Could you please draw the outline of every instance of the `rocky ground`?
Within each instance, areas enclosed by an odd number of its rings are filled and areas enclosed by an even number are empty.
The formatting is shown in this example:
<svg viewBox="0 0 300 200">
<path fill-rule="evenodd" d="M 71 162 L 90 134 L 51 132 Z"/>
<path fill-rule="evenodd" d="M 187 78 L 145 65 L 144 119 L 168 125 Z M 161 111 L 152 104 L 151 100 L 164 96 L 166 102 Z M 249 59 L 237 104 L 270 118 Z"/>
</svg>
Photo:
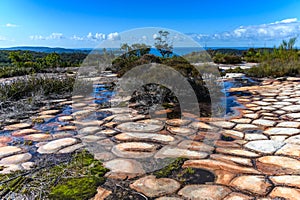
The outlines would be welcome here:
<svg viewBox="0 0 300 200">
<path fill-rule="evenodd" d="M 161 200 L 194 199 L 224 199 L 228 200 L 239 199 L 286 199 L 295 200 L 300 198 L 300 79 L 294 78 L 289 78 L 285 80 L 266 80 L 259 86 L 232 88 L 233 92 L 241 92 L 237 99 L 245 108 L 239 108 L 239 115 L 226 119 L 222 118 L 199 118 L 183 112 L 184 119 L 166 119 L 158 117 L 170 111 L 164 110 L 157 111 L 157 118 L 151 118 L 127 107 L 120 108 L 98 109 L 92 97 L 73 96 L 72 100 L 68 99 L 62 99 L 56 100 L 43 107 L 32 117 L 21 122 L 3 126 L 0 135 L 0 174 L 11 173 L 18 170 L 28 170 L 35 167 L 35 156 L 40 155 L 49 155 L 70 153 L 83 148 L 87 149 L 110 170 L 106 175 L 108 179 L 106 183 L 98 188 L 98 193 L 93 199 L 116 199 L 114 192 L 119 190 L 114 188 L 120 187 L 128 196 L 118 197 L 125 199 L 157 199 Z M 180 167 L 183 170 L 191 170 L 191 175 L 197 180 L 181 181 L 174 176 L 163 177 L 155 176 L 154 172 L 167 166 L 177 157 L 187 158 Z M 204 182 L 200 179 L 206 180 L 206 172 L 215 177 Z M 94 113 L 98 114 L 96 118 L 90 118 Z M 244 91 L 252 95 L 242 95 Z M 71 107 L 74 112 L 70 112 Z"/>
</svg>

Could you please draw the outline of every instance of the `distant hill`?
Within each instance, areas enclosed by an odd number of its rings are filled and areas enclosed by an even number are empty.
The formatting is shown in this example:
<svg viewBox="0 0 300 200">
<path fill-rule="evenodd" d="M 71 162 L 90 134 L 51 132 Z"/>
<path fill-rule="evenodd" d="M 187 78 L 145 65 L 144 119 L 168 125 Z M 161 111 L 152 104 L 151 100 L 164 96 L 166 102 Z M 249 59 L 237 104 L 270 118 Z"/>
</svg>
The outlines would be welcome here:
<svg viewBox="0 0 300 200">
<path fill-rule="evenodd" d="M 4 48 L 0 48 L 0 50 L 14 50 L 33 51 L 37 52 L 50 53 L 54 52 L 59 53 L 79 53 L 77 52 L 84 53 L 88 53 L 93 49 L 71 49 L 55 47 L 56 48 L 46 47 L 35 47 L 27 46 L 24 46 L 20 47 L 16 47 Z"/>
</svg>

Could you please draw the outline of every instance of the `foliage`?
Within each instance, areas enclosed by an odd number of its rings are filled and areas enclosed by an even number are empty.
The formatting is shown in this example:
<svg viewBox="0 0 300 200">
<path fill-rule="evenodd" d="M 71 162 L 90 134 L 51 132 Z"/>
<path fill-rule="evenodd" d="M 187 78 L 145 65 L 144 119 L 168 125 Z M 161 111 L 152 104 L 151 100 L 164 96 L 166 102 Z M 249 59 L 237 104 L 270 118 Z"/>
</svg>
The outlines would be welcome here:
<svg viewBox="0 0 300 200">
<path fill-rule="evenodd" d="M 221 64 L 238 64 L 242 62 L 242 60 L 240 56 L 234 55 L 224 54 L 218 53 L 213 57 L 213 61 L 216 63 Z"/>
<path fill-rule="evenodd" d="M 24 97 L 28 97 L 37 95 L 37 94 L 46 96 L 54 93 L 59 94 L 72 91 L 75 80 L 74 77 L 70 77 L 66 76 L 62 77 L 36 77 L 35 76 L 31 77 L 18 79 L 12 82 L 8 83 L 4 83 L 0 85 L 0 98 L 2 101 L 7 100 L 16 100 L 20 99 Z"/>
<path fill-rule="evenodd" d="M 243 59 L 247 62 L 252 62 L 257 63 L 261 61 L 261 51 L 259 51 L 253 48 L 252 48 L 248 49 L 248 50 L 244 52 L 243 57 Z"/>
<path fill-rule="evenodd" d="M 68 165 L 59 166 L 59 168 L 66 167 L 70 170 L 77 172 L 66 178 L 62 178 L 60 182 L 56 185 L 51 188 L 49 194 L 49 198 L 52 199 L 62 200 L 66 199 L 75 200 L 89 199 L 95 195 L 97 191 L 97 187 L 102 184 L 105 180 L 104 175 L 108 170 L 102 166 L 101 162 L 97 160 L 94 160 L 93 155 L 90 154 L 84 151 L 84 152 L 79 154 L 74 157 L 72 162 Z"/>
<path fill-rule="evenodd" d="M 173 49 L 173 47 L 168 38 L 168 37 L 170 33 L 168 31 L 160 30 L 157 37 L 155 37 L 155 42 L 154 46 L 159 50 L 163 58 L 165 57 L 169 57 L 172 53 Z"/>
<path fill-rule="evenodd" d="M 292 46 L 294 46 L 296 39 L 297 38 L 291 38 L 288 42 L 284 40 L 283 40 L 281 46 L 280 44 L 279 48 L 274 48 L 273 51 L 266 51 L 261 54 L 260 59 L 261 61 L 259 65 L 255 67 L 253 67 L 248 70 L 246 70 L 246 74 L 249 76 L 260 77 L 273 77 L 292 76 L 296 76 L 300 74 L 300 52 Z"/>
<path fill-rule="evenodd" d="M 203 49 L 203 51 L 188 53 L 190 54 L 183 55 L 184 58 L 188 61 L 192 63 L 198 63 L 207 62 L 211 62 L 212 60 L 210 54 L 209 54 L 205 51 Z"/>
<path fill-rule="evenodd" d="M 108 169 L 104 168 L 101 161 L 95 160 L 92 154 L 85 150 L 81 150 L 72 154 L 65 154 L 58 156 L 48 157 L 47 160 L 38 160 L 35 162 L 40 162 L 34 169 L 26 172 L 19 171 L 5 175 L 0 175 L 0 199 L 15 199 L 17 195 L 21 199 L 59 199 L 82 200 L 86 200 L 91 198 L 97 193 L 97 187 L 105 182 L 104 176 Z"/>
</svg>

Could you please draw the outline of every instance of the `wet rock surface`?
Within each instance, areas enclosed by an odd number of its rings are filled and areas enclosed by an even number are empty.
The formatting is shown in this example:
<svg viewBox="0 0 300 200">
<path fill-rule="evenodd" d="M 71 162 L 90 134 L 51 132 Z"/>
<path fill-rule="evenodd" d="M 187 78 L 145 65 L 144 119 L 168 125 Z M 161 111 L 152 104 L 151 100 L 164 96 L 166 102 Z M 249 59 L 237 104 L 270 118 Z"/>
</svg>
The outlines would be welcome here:
<svg viewBox="0 0 300 200">
<path fill-rule="evenodd" d="M 281 82 L 272 80 L 262 82 L 263 86 L 248 87 L 249 96 L 237 96 L 237 101 L 244 105 L 239 114 L 230 118 L 201 118 L 185 113 L 188 118 L 176 118 L 172 119 L 158 118 L 152 118 L 131 108 L 98 108 L 92 97 L 75 97 L 71 100 L 63 99 L 51 102 L 36 111 L 31 118 L 12 121 L 4 125 L 0 131 L 0 174 L 8 174 L 18 170 L 25 171 L 34 168 L 40 156 L 61 156 L 85 149 L 91 152 L 95 159 L 101 160 L 110 171 L 105 174 L 111 184 L 119 182 L 120 186 L 108 187 L 104 186 L 98 189 L 98 193 L 95 198 L 117 198 L 115 191 L 121 190 L 132 199 L 156 198 L 161 199 L 222 199 L 298 199 L 300 192 L 299 178 L 300 172 L 300 100 L 298 95 L 300 90 L 299 83 L 291 80 Z M 185 158 L 183 165 L 179 165 L 180 173 L 173 177 L 156 177 L 153 172 L 169 165 L 171 161 L 180 157 Z M 186 177 L 196 177 L 200 180 L 202 176 L 196 176 L 199 170 L 207 170 L 216 178 L 205 183 L 194 182 Z M 188 171 L 189 175 L 179 174 Z M 170 113 L 169 109 L 163 112 Z"/>
</svg>

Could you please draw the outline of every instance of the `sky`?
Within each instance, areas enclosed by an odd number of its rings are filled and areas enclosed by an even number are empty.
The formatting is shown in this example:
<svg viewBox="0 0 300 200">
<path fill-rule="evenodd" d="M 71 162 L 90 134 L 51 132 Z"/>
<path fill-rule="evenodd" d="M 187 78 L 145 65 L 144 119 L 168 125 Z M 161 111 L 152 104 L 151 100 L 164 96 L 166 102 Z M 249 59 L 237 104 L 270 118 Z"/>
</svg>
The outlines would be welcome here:
<svg viewBox="0 0 300 200">
<path fill-rule="evenodd" d="M 141 1 L 133 0 L 129 1 L 115 0 L 108 1 L 92 0 L 7 0 L 0 0 L 0 47 L 27 46 L 40 46 L 74 48 L 93 48 L 97 46 L 104 40 L 120 40 L 122 33 L 132 29 L 147 27 L 158 27 L 175 30 L 190 37 L 203 46 L 210 47 L 269 47 L 278 46 L 283 39 L 287 40 L 292 37 L 300 35 L 300 0 L 253 0 L 249 1 L 235 0 L 191 0 L 177 1 L 161 0 Z M 300 46 L 300 36 L 295 46 Z"/>
</svg>

